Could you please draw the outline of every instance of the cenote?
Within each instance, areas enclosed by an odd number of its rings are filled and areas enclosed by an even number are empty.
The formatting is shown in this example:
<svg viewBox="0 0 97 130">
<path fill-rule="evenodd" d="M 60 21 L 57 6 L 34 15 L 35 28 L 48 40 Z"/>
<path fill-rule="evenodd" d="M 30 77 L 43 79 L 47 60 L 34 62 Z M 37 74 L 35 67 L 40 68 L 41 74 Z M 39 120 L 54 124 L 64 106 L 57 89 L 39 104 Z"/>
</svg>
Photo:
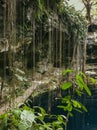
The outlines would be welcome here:
<svg viewBox="0 0 97 130">
<path fill-rule="evenodd" d="M 91 11 L 92 5 L 97 6 L 97 2 L 92 3 L 91 4 L 92 0 L 82 0 L 86 10 L 83 14 L 82 11 L 77 11 L 75 7 L 68 2 L 71 0 L 0 0 L 0 130 L 61 130 L 82 130 L 97 130 L 97 73 L 97 20 L 92 19 L 91 15 Z M 55 122 L 51 122 L 52 118 L 45 117 L 46 114 L 54 114 Z M 41 113 L 38 113 L 34 107 L 36 106 L 41 107 L 38 111 Z M 49 119 L 51 123 L 46 124 Z M 90 13 L 87 12 L 89 7 Z M 95 83 L 95 85 L 92 89 L 92 87 Z M 92 90 L 92 96 L 90 95 Z M 89 86 L 87 85 L 89 82 Z"/>
<path fill-rule="evenodd" d="M 75 111 L 73 111 L 73 116 L 69 118 L 68 124 L 67 126 L 67 130 L 97 130 L 97 107 L 96 90 L 92 90 L 92 96 L 90 97 L 85 94 L 86 95 L 84 95 L 80 98 L 79 99 L 86 107 L 88 110 L 88 112 L 82 112 L 82 113 Z M 44 94 L 38 94 L 40 95 L 33 97 L 35 98 L 30 97 L 29 99 L 31 99 L 27 101 L 27 105 L 28 103 L 30 107 L 37 106 L 37 105 L 42 107 L 49 113 L 59 115 L 57 114 L 65 115 L 66 113 L 61 109 L 57 108 L 57 106 L 61 104 L 60 101 L 61 100 L 56 99 L 57 95 L 57 91 L 55 90 L 56 91 L 52 91 L 50 95 L 51 96 L 48 103 L 49 93 L 47 92 L 42 93 Z M 65 94 L 67 94 L 66 92 Z M 52 118 L 51 120 L 53 120 Z M 63 94 L 64 96 L 64 93 Z"/>
</svg>

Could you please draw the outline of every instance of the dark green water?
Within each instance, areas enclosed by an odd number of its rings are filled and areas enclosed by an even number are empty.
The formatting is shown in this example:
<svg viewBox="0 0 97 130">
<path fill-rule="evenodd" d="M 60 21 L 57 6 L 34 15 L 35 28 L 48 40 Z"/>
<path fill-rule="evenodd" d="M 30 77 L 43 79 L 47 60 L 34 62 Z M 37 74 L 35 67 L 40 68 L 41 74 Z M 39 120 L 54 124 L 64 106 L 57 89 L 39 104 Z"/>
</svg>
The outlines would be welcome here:
<svg viewBox="0 0 97 130">
<path fill-rule="evenodd" d="M 88 110 L 88 112 L 83 114 L 77 113 L 75 113 L 74 117 L 71 118 L 69 123 L 68 124 L 68 130 L 97 130 L 97 104 L 94 104 L 94 106 L 89 106 L 91 105 L 87 106 Z"/>
<path fill-rule="evenodd" d="M 97 130 L 97 101 L 95 98 L 92 102 L 91 98 L 92 100 L 92 96 L 89 100 L 88 98 L 88 103 L 84 106 L 86 106 L 88 110 L 87 114 L 85 111 L 84 113 L 74 112 L 74 116 L 69 119 L 69 121 L 68 125 L 67 130 Z M 40 96 L 42 97 L 38 96 L 34 101 L 34 105 L 35 105 L 39 104 L 39 100 L 41 102 L 40 105 L 41 106 L 47 110 L 48 102 L 48 93 L 45 93 Z M 60 101 L 53 100 L 52 103 L 54 105 L 51 105 L 52 109 L 51 107 L 51 113 L 56 114 L 65 114 L 63 110 L 62 112 L 62 110 L 57 108 L 56 106 L 60 104 Z M 86 97 L 84 97 L 80 100 L 82 100 L 83 103 L 83 99 Z M 53 98 L 54 100 L 54 97 Z"/>
</svg>

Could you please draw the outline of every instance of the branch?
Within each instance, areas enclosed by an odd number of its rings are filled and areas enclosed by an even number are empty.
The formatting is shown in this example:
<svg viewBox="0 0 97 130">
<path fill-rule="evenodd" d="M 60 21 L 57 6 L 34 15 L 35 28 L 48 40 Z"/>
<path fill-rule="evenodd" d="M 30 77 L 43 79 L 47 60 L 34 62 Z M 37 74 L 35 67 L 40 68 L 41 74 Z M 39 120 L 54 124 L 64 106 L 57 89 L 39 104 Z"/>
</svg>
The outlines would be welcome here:
<svg viewBox="0 0 97 130">
<path fill-rule="evenodd" d="M 89 7 L 91 8 L 94 4 L 93 3 L 95 2 L 91 2 L 88 0 L 82 0 L 82 1 L 86 8 Z M 97 2 L 96 3 L 97 5 Z"/>
<path fill-rule="evenodd" d="M 91 3 L 94 3 L 94 4 L 91 5 L 96 5 L 97 3 L 96 1 L 95 4 L 94 2 Z"/>
<path fill-rule="evenodd" d="M 86 7 L 86 2 L 83 0 L 82 1 Z"/>
<path fill-rule="evenodd" d="M 88 0 L 82 0 L 83 4 L 87 7 L 87 5 L 90 5 L 90 1 Z"/>
</svg>

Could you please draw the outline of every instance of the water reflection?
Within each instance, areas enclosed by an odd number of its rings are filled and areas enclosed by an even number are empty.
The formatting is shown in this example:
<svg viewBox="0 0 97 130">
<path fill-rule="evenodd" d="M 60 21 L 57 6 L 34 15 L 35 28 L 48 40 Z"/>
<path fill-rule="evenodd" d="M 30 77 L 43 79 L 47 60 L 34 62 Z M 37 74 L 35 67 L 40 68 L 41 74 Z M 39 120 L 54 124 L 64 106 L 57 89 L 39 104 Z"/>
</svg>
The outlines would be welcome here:
<svg viewBox="0 0 97 130">
<path fill-rule="evenodd" d="M 97 105 L 92 106 L 88 105 L 90 106 L 87 106 L 88 110 L 88 112 L 83 114 L 77 113 L 75 113 L 75 116 L 71 118 L 71 119 L 68 125 L 68 130 L 97 130 Z"/>
</svg>

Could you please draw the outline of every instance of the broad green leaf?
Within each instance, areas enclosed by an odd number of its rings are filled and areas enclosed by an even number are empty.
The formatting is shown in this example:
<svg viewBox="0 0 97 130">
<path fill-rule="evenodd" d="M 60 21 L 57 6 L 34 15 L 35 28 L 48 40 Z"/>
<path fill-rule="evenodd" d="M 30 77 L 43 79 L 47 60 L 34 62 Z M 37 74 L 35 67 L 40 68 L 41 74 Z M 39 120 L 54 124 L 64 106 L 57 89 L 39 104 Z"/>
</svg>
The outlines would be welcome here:
<svg viewBox="0 0 97 130">
<path fill-rule="evenodd" d="M 62 74 L 63 75 L 65 75 L 69 73 L 73 73 L 75 71 L 73 70 L 67 69 L 63 71 Z"/>
<path fill-rule="evenodd" d="M 63 122 L 61 123 L 65 125 L 67 123 L 64 121 L 68 120 L 66 116 L 64 115 L 58 115 L 58 119 L 57 117 L 58 121 Z"/>
<path fill-rule="evenodd" d="M 82 72 L 80 72 L 81 76 L 83 76 L 84 79 L 86 79 L 86 75 Z"/>
<path fill-rule="evenodd" d="M 73 109 L 80 113 L 82 113 L 82 111 L 76 108 Z"/>
<path fill-rule="evenodd" d="M 59 108 L 63 109 L 65 111 L 69 111 L 68 105 L 66 106 L 56 106 Z"/>
<path fill-rule="evenodd" d="M 82 104 L 82 109 L 86 112 L 88 112 L 87 108 L 83 105 Z"/>
<path fill-rule="evenodd" d="M 71 100 L 73 104 L 73 106 L 77 108 L 81 108 L 81 104 L 77 101 L 75 100 Z"/>
<path fill-rule="evenodd" d="M 62 103 L 70 103 L 71 97 L 72 96 L 64 96 L 66 97 L 62 98 Z"/>
<path fill-rule="evenodd" d="M 78 80 L 83 83 L 84 83 L 82 76 L 81 77 L 78 73 L 76 76 L 76 80 Z"/>
<path fill-rule="evenodd" d="M 63 117 L 60 115 L 58 115 L 58 121 L 63 122 Z"/>
<path fill-rule="evenodd" d="M 6 127 L 7 127 L 8 121 L 7 123 L 8 118 L 8 114 L 7 116 L 8 113 L 6 113 L 1 115 L 0 116 L 0 127 L 1 129 L 0 130 Z"/>
<path fill-rule="evenodd" d="M 78 94 L 77 95 L 81 97 L 81 96 L 83 93 L 83 92 L 77 89 L 74 91 Z"/>
<path fill-rule="evenodd" d="M 34 106 L 34 108 L 38 108 L 40 110 L 40 114 L 39 112 L 37 113 L 38 117 L 37 118 L 41 120 L 45 120 L 44 119 L 47 114 L 45 110 L 41 107 L 37 106 Z"/>
<path fill-rule="evenodd" d="M 67 108 L 70 113 L 73 109 L 72 105 L 70 104 L 68 104 Z"/>
<path fill-rule="evenodd" d="M 67 120 L 67 117 L 64 115 L 59 115 L 62 117 Z"/>
<path fill-rule="evenodd" d="M 87 108 L 80 102 L 79 102 L 81 106 L 81 109 L 85 111 L 86 112 L 87 112 Z"/>
<path fill-rule="evenodd" d="M 63 123 L 59 121 L 55 121 L 51 124 L 54 126 L 58 126 L 62 124 Z"/>
<path fill-rule="evenodd" d="M 63 98 L 61 99 L 70 100 L 71 98 L 71 96 L 69 95 L 67 96 L 66 96 Z"/>
<path fill-rule="evenodd" d="M 87 112 L 87 108 L 80 102 L 75 100 L 72 100 L 73 105 L 75 110 L 79 111 L 80 113 L 82 109 L 83 110 L 86 112 Z"/>
<path fill-rule="evenodd" d="M 41 107 L 37 106 L 34 106 L 34 108 L 38 108 L 41 112 L 42 115 L 46 115 L 46 111 Z"/>
<path fill-rule="evenodd" d="M 29 125 L 29 123 L 28 125 L 24 119 L 23 121 L 21 120 L 18 126 L 19 130 L 27 130 L 29 127 L 30 129 Z"/>
<path fill-rule="evenodd" d="M 15 127 L 16 126 L 17 127 L 19 123 L 19 117 L 17 120 L 16 116 L 12 115 L 10 118 L 11 120 L 11 124 Z"/>
<path fill-rule="evenodd" d="M 21 113 L 21 110 L 19 109 L 14 109 L 13 111 L 12 109 L 12 113 L 16 116 L 15 117 L 19 118 Z"/>
<path fill-rule="evenodd" d="M 90 78 L 91 81 L 94 85 L 96 82 L 97 81 L 93 78 Z"/>
<path fill-rule="evenodd" d="M 80 80 L 76 80 L 77 84 L 82 91 L 83 89 L 83 85 L 81 81 Z"/>
<path fill-rule="evenodd" d="M 63 111 L 67 111 L 71 112 L 73 108 L 71 104 L 72 103 L 69 103 L 65 106 L 60 105 L 62 106 L 58 106 L 56 107 L 61 108 L 65 110 Z"/>
<path fill-rule="evenodd" d="M 64 109 L 67 107 L 63 106 L 60 106 L 62 105 L 56 107 Z"/>
<path fill-rule="evenodd" d="M 86 84 L 83 85 L 83 86 L 88 95 L 91 96 L 92 94 L 90 90 Z"/>
<path fill-rule="evenodd" d="M 64 83 L 62 86 L 62 89 L 65 90 L 71 87 L 72 87 L 72 83 L 70 82 L 66 82 L 68 83 Z"/>
<path fill-rule="evenodd" d="M 3 113 L 5 114 L 0 115 L 0 119 L 3 119 L 7 117 L 7 113 Z"/>
<path fill-rule="evenodd" d="M 78 73 L 76 76 L 76 81 L 78 85 L 81 89 L 82 91 L 83 87 L 84 82 L 82 78 Z"/>
</svg>

